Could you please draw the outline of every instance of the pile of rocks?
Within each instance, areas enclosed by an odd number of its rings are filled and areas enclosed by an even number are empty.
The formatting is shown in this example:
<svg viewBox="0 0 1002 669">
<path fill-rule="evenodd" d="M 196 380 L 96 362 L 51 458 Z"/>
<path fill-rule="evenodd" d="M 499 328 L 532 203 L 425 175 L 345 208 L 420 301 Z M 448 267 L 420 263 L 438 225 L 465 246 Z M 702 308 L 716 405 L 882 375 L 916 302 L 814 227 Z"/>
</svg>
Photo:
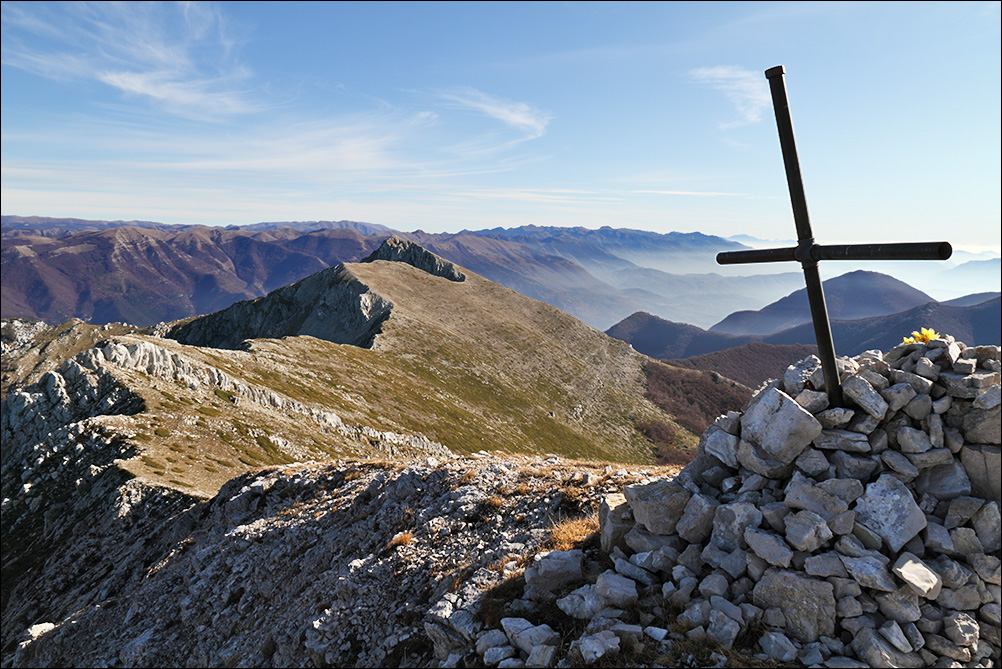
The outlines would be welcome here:
<svg viewBox="0 0 1002 669">
<path fill-rule="evenodd" d="M 789 368 L 784 379 L 763 385 L 743 410 L 720 417 L 702 436 L 697 458 L 678 477 L 634 485 L 604 499 L 600 515 L 602 544 L 615 566 L 567 594 L 568 589 L 586 578 L 580 555 L 575 551 L 540 554 L 525 575 L 527 600 L 553 600 L 563 612 L 588 624 L 561 660 L 550 626 L 515 617 L 502 620 L 501 630 L 481 631 L 477 650 L 485 663 L 505 667 L 585 664 L 653 642 L 665 653 L 671 645 L 709 638 L 718 644 L 720 666 L 737 640 L 759 658 L 832 667 L 987 666 L 1000 661 L 1002 601 L 1000 562 L 1000 347 L 968 348 L 948 337 L 838 360 L 848 407 L 829 407 L 819 360 L 813 356 Z M 678 615 L 656 627 L 657 598 Z"/>
</svg>

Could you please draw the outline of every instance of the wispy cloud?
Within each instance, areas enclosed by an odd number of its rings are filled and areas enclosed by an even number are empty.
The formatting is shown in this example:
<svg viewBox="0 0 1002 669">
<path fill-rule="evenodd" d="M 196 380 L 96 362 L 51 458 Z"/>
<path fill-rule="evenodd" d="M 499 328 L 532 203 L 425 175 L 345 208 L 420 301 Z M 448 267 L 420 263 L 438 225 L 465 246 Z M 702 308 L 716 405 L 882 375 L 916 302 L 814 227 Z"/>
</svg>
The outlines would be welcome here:
<svg viewBox="0 0 1002 669">
<path fill-rule="evenodd" d="M 666 195 L 675 196 L 686 196 L 709 197 L 725 196 L 736 197 L 748 197 L 747 193 L 720 192 L 706 191 L 659 190 L 634 190 L 633 193 L 638 194 Z"/>
<path fill-rule="evenodd" d="M 720 66 L 714 67 L 698 68 L 690 72 L 690 76 L 696 81 L 726 94 L 733 104 L 741 119 L 720 124 L 721 129 L 728 129 L 760 121 L 764 110 L 768 108 L 771 102 L 767 82 L 761 74 L 735 66 Z"/>
<path fill-rule="evenodd" d="M 23 5 L 3 4 L 4 37 L 2 63 L 46 78 L 64 81 L 97 81 L 127 94 L 142 97 L 168 113 L 195 118 L 205 118 L 246 112 L 256 108 L 247 95 L 247 83 L 251 75 L 234 57 L 237 41 L 230 34 L 215 5 L 200 3 L 114 3 L 96 2 L 61 5 L 58 14 L 39 2 Z"/>
<path fill-rule="evenodd" d="M 524 140 L 534 139 L 543 135 L 552 116 L 548 113 L 521 102 L 515 102 L 491 96 L 472 88 L 463 88 L 454 90 L 441 92 L 440 97 L 452 104 L 461 108 L 468 109 L 482 113 L 524 133 Z"/>
</svg>

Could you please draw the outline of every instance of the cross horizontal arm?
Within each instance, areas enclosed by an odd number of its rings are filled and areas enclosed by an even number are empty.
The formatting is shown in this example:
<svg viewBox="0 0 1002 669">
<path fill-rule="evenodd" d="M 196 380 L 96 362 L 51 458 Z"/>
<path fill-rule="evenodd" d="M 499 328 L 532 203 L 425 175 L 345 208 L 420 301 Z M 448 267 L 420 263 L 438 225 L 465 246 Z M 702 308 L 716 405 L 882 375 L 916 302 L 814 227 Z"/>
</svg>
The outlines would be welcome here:
<svg viewBox="0 0 1002 669">
<path fill-rule="evenodd" d="M 947 242 L 920 242 L 915 243 L 860 244 L 856 245 L 823 245 L 811 244 L 810 249 L 810 259 L 814 261 L 825 260 L 945 260 L 952 256 L 952 246 Z M 735 264 L 792 261 L 801 260 L 797 256 L 798 247 L 725 252 L 718 253 L 716 257 L 718 264 Z"/>
</svg>

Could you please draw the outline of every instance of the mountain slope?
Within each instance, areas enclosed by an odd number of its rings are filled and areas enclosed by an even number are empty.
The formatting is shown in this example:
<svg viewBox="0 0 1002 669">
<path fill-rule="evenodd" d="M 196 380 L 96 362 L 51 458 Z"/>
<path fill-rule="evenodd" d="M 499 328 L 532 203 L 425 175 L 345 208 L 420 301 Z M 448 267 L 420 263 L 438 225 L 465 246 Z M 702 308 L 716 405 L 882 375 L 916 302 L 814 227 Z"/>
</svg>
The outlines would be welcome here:
<svg viewBox="0 0 1002 669">
<path fill-rule="evenodd" d="M 664 415 L 643 399 L 644 357 L 547 304 L 530 299 L 463 269 L 464 281 L 448 280 L 401 262 L 375 260 L 332 268 L 260 299 L 178 326 L 170 336 L 201 346 L 235 348 L 246 335 L 288 336 L 282 341 L 254 339 L 247 352 L 234 350 L 222 367 L 228 373 L 248 375 L 262 359 L 291 370 L 311 387 L 325 386 L 336 397 L 344 387 L 366 399 L 337 408 L 343 417 L 385 430 L 420 433 L 463 453 L 487 447 L 516 451 L 542 451 L 634 461 L 650 457 L 629 416 L 665 419 Z M 277 322 L 262 315 L 275 313 L 280 304 L 291 330 L 258 332 L 247 324 Z M 334 313 L 332 294 L 343 294 L 336 318 L 321 324 L 322 314 Z M 297 399 L 299 383 L 289 383 L 284 392 Z M 392 254 L 405 255 L 410 243 L 401 243 Z M 290 336 L 308 333 L 328 341 Z M 308 290 L 307 284 L 323 285 L 323 290 Z M 344 332 L 364 332 L 353 340 Z"/>
<path fill-rule="evenodd" d="M 271 555 L 283 564 L 310 565 L 294 592 L 313 598 L 312 574 L 330 571 L 330 545 L 342 546 L 353 564 L 360 545 L 367 555 L 395 550 L 394 535 L 425 520 L 414 541 L 432 547 L 423 569 L 448 592 L 446 573 L 495 563 L 522 548 L 507 545 L 488 561 L 480 547 L 453 535 L 505 515 L 513 542 L 536 546 L 546 534 L 518 532 L 528 513 L 541 522 L 591 508 L 589 498 L 573 490 L 521 504 L 512 499 L 535 474 L 499 461 L 437 475 L 436 468 L 460 454 L 556 454 L 615 462 L 654 463 L 655 446 L 640 429 L 659 421 L 674 430 L 673 447 L 692 447 L 697 438 L 645 397 L 649 359 L 549 305 L 527 298 L 403 241 L 391 240 L 363 262 L 330 267 L 294 285 L 212 315 L 145 331 L 72 322 L 5 349 L 2 418 L 3 655 L 7 663 L 25 629 L 40 622 L 60 621 L 87 605 L 101 617 L 123 598 L 152 595 L 124 584 L 146 582 L 184 552 L 165 554 L 164 546 L 195 546 L 184 538 L 201 526 L 223 528 L 228 538 L 241 536 L 265 496 L 284 538 L 274 546 L 296 548 Z M 410 457 L 421 469 L 387 494 L 402 503 L 394 518 L 366 514 L 366 504 L 382 493 L 385 472 Z M 379 328 L 344 338 L 334 326 L 379 303 Z M 220 603 L 230 611 L 243 575 L 221 572 Z M 321 516 L 346 532 L 318 547 L 310 528 Z M 205 655 L 185 654 L 194 663 L 229 663 L 233 651 L 218 648 Z M 115 661 L 127 665 L 146 663 L 129 636 Z M 421 513 L 431 493 L 454 518 L 443 521 Z M 193 608 L 165 594 L 174 605 L 171 626 L 188 624 Z M 507 472 L 503 483 L 482 496 L 471 480 Z M 184 559 L 202 576 L 209 552 L 200 547 Z M 254 619 L 267 618 L 265 600 L 252 593 L 242 607 L 257 606 Z M 367 458 L 364 465 L 323 465 L 347 456 Z M 550 456 L 538 474 L 549 481 L 557 472 Z M 293 582 L 291 570 L 275 586 L 275 597 Z M 210 628 L 229 638 L 219 618 L 207 618 Z M 137 623 L 123 603 L 115 614 Z M 420 584 L 421 606 L 433 593 Z M 601 479 L 589 466 L 588 487 Z M 165 331 L 199 345 L 162 337 Z M 344 581 L 329 573 L 331 588 Z M 294 665 L 304 656 L 281 656 Z M 41 353 L 54 364 L 39 367 Z M 380 577 L 391 578 L 396 561 Z"/>
<path fill-rule="evenodd" d="M 226 480 L 255 467 L 347 455 L 470 453 L 485 449 L 515 453 L 552 453 L 625 462 L 654 462 L 654 446 L 637 427 L 646 421 L 661 421 L 677 427 L 676 447 L 692 447 L 696 438 L 645 397 L 647 358 L 549 305 L 528 298 L 404 243 L 388 244 L 367 263 L 339 265 L 255 301 L 235 304 L 223 312 L 175 324 L 172 335 L 190 344 L 139 332 L 74 323 L 37 337 L 31 345 L 4 354 L 4 442 L 47 438 L 59 416 L 94 422 L 90 432 L 117 444 L 116 469 L 190 493 L 211 494 Z M 53 364 L 39 366 L 41 353 Z"/>
<path fill-rule="evenodd" d="M 637 312 L 607 330 L 606 334 L 629 343 L 638 351 L 652 357 L 661 359 L 682 358 L 709 353 L 745 344 L 757 338 L 750 336 L 740 336 L 707 331 L 692 325 L 665 320 L 644 312 Z"/>
<path fill-rule="evenodd" d="M 965 307 L 953 307 L 933 302 L 896 314 L 852 321 L 832 321 L 832 334 L 837 352 L 841 355 L 853 355 L 868 349 L 888 350 L 901 342 L 901 338 L 922 327 L 934 328 L 937 332 L 953 335 L 957 340 L 974 345 L 988 345 L 1002 340 L 1002 298 L 995 298 L 976 305 Z M 764 341 L 775 344 L 814 343 L 813 326 L 805 325 L 766 337 Z"/>
<path fill-rule="evenodd" d="M 874 272 L 855 271 L 822 282 L 830 319 L 852 320 L 897 313 L 919 305 L 935 301 L 930 296 L 892 277 Z M 709 329 L 714 332 L 736 335 L 769 335 L 809 322 L 811 318 L 806 289 L 802 288 L 793 293 L 757 311 L 741 311 L 733 313 Z"/>
<path fill-rule="evenodd" d="M 666 361 L 671 365 L 707 371 L 714 371 L 752 388 L 756 388 L 768 379 L 782 379 L 788 366 L 818 352 L 815 345 L 800 344 L 780 345 L 761 342 L 752 342 L 743 345 L 714 352 L 681 359 L 670 359 Z"/>
<path fill-rule="evenodd" d="M 1000 296 L 1000 292 L 985 292 L 966 295 L 949 300 L 939 302 L 946 306 L 953 306 L 960 307 L 977 305 Z"/>
</svg>

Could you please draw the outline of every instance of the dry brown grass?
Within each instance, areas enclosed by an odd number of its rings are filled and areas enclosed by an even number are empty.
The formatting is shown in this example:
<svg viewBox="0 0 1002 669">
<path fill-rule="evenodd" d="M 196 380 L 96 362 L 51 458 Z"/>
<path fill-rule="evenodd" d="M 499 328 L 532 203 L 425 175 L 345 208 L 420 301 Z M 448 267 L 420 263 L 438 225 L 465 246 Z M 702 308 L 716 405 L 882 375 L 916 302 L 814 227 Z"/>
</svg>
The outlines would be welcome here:
<svg viewBox="0 0 1002 669">
<path fill-rule="evenodd" d="M 409 532 L 401 532 L 397 534 L 388 542 L 387 547 L 388 549 L 392 549 L 401 546 L 409 545 L 413 540 L 413 533 L 408 531 Z"/>
<path fill-rule="evenodd" d="M 591 540 L 596 540 L 600 529 L 597 513 L 585 517 L 561 521 L 550 528 L 549 536 L 546 543 L 548 548 L 554 550 L 570 550 L 581 547 Z"/>
</svg>

